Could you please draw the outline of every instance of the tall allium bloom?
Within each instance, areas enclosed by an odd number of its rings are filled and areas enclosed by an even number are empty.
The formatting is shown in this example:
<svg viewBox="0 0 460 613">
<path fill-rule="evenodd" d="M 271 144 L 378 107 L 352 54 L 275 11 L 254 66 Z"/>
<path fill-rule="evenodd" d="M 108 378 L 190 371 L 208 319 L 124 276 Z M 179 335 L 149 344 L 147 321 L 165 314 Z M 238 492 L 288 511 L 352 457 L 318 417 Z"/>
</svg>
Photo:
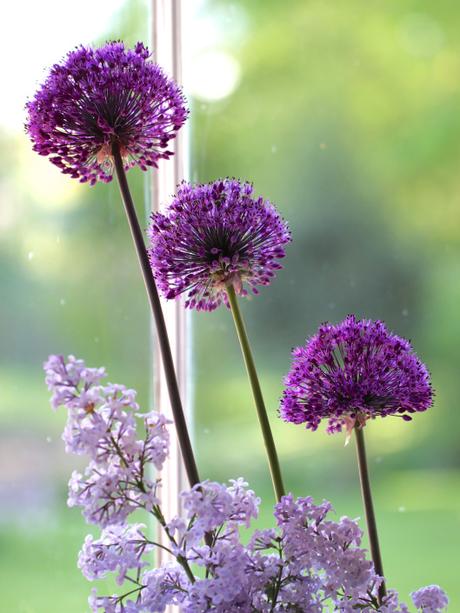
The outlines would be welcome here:
<svg viewBox="0 0 460 613">
<path fill-rule="evenodd" d="M 97 49 L 82 46 L 70 52 L 62 63 L 53 66 L 45 82 L 27 105 L 28 117 L 26 128 L 34 144 L 34 150 L 41 155 L 50 156 L 50 161 L 67 174 L 84 182 L 111 181 L 113 172 L 112 151 L 114 143 L 119 147 L 126 169 L 137 165 L 144 170 L 149 166 L 156 166 L 159 158 L 167 158 L 172 154 L 166 148 L 169 140 L 173 138 L 186 119 L 188 113 L 180 87 L 165 75 L 160 67 L 149 60 L 149 50 L 140 42 L 132 49 L 126 49 L 122 42 L 110 42 Z"/>
<path fill-rule="evenodd" d="M 149 230 L 151 245 L 149 252 L 151 266 L 158 285 L 166 298 L 175 298 L 182 294 L 186 294 L 185 306 L 199 310 L 212 311 L 224 302 L 231 310 L 252 390 L 256 409 L 263 437 L 276 498 L 280 499 L 284 491 L 278 458 L 247 334 L 236 296 L 245 296 L 249 289 L 258 294 L 257 286 L 269 284 L 276 271 L 282 267 L 278 261 L 285 256 L 284 247 L 291 239 L 288 227 L 272 204 L 261 197 L 253 197 L 253 186 L 249 183 L 227 178 L 218 180 L 208 184 L 192 185 L 185 183 L 179 186 L 178 192 L 165 213 L 154 213 Z"/>
<path fill-rule="evenodd" d="M 316 430 L 322 418 L 328 420 L 328 432 L 333 433 L 341 430 L 344 425 L 349 430 L 358 422 L 362 425 L 367 419 L 379 416 L 397 415 L 408 421 L 413 413 L 427 410 L 432 405 L 432 393 L 429 374 L 425 366 L 417 357 L 408 341 L 389 332 L 381 321 L 359 320 L 351 315 L 337 325 L 323 324 L 315 335 L 304 346 L 294 349 L 291 369 L 285 380 L 286 387 L 281 402 L 280 413 L 285 422 L 304 423 L 312 430 Z"/>
<path fill-rule="evenodd" d="M 257 286 L 269 284 L 276 271 L 282 267 L 277 261 L 285 255 L 284 247 L 290 240 L 290 233 L 286 224 L 271 203 L 261 197 L 253 197 L 253 185 L 229 178 L 206 184 L 198 185 L 182 184 L 166 212 L 153 214 L 149 232 L 151 244 L 149 253 L 151 264 L 158 284 L 166 298 L 174 298 L 185 292 L 186 296 L 185 306 L 199 310 L 213 311 L 223 302 L 228 305 L 226 286 L 231 285 L 239 295 L 247 295 L 247 287 L 257 294 Z"/>
<path fill-rule="evenodd" d="M 169 395 L 181 452 L 190 485 L 200 481 L 183 409 L 167 330 L 157 289 L 152 275 L 143 237 L 125 171 L 136 165 L 145 170 L 150 166 L 156 166 L 159 158 L 168 158 L 172 153 L 166 149 L 169 140 L 173 138 L 185 121 L 188 113 L 180 87 L 174 81 L 167 78 L 160 67 L 149 60 L 149 51 L 139 42 L 133 50 L 125 49 L 123 42 L 110 42 L 98 49 L 80 47 L 68 54 L 63 63 L 53 66 L 45 82 L 27 106 L 29 114 L 26 129 L 34 144 L 34 150 L 47 157 L 65 173 L 84 182 L 110 181 L 115 170 L 127 219 L 131 232 L 156 327 Z"/>
<path fill-rule="evenodd" d="M 413 413 L 426 410 L 432 403 L 432 393 L 429 374 L 425 366 L 416 356 L 409 342 L 389 332 L 381 321 L 359 320 L 351 315 L 338 325 L 323 324 L 305 346 L 294 349 L 292 367 L 285 380 L 286 387 L 281 401 L 280 412 L 284 420 L 295 423 L 306 423 L 311 430 L 316 430 L 322 419 L 328 419 L 328 433 L 340 431 L 345 426 L 349 434 L 354 430 L 356 437 L 356 447 L 362 497 L 365 510 L 372 556 L 377 575 L 384 576 L 366 454 L 363 428 L 367 420 L 379 416 L 395 415 L 409 421 Z M 385 584 L 381 583 L 379 590 L 379 601 L 381 604 L 386 596 Z"/>
</svg>

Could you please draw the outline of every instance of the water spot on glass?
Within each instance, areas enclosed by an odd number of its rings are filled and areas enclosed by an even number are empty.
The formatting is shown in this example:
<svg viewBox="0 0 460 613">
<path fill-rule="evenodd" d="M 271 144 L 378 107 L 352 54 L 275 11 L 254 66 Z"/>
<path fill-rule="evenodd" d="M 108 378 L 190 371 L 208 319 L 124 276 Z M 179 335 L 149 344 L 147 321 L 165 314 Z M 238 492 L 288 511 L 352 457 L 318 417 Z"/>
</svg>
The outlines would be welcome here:
<svg viewBox="0 0 460 613">
<path fill-rule="evenodd" d="M 65 306 L 66 304 L 66 300 L 63 298 L 61 298 L 59 302 L 61 306 Z"/>
<path fill-rule="evenodd" d="M 203 430 L 203 434 L 209 434 L 210 432 L 211 431 L 207 428 L 204 428 Z"/>
<path fill-rule="evenodd" d="M 100 342 L 100 339 L 97 335 L 95 338 L 94 336 L 94 341 L 96 344 Z"/>
<path fill-rule="evenodd" d="M 320 150 L 324 150 L 327 149 L 327 143 L 323 142 L 319 144 L 319 146 Z"/>
<path fill-rule="evenodd" d="M 398 512 L 401 512 L 402 513 L 406 511 L 406 507 L 404 506 L 399 506 L 398 508 Z"/>
<path fill-rule="evenodd" d="M 276 154 L 278 150 L 277 146 L 276 145 L 272 145 L 271 148 L 271 152 L 272 154 Z"/>
<path fill-rule="evenodd" d="M 200 106 L 200 110 L 202 111 L 206 111 L 208 109 L 208 105 L 206 104 L 201 104 Z"/>
<path fill-rule="evenodd" d="M 33 251 L 29 251 L 31 252 L 28 252 L 27 257 L 30 262 L 34 257 L 35 255 Z"/>
<path fill-rule="evenodd" d="M 378 464 L 380 464 L 383 460 L 382 456 L 376 456 L 375 458 L 375 462 Z"/>
<path fill-rule="evenodd" d="M 401 313 L 403 317 L 407 317 L 409 314 L 409 310 L 407 308 L 403 308 L 401 312 Z"/>
<path fill-rule="evenodd" d="M 53 442 L 52 441 L 52 437 L 51 436 L 47 436 L 46 438 L 46 442 L 49 443 Z"/>
<path fill-rule="evenodd" d="M 60 244 L 61 242 L 61 238 L 58 234 L 58 236 L 56 236 L 56 244 Z"/>
<path fill-rule="evenodd" d="M 330 302 L 328 303 L 328 307 L 330 310 L 334 310 L 336 307 L 336 303 L 332 302 Z"/>
</svg>

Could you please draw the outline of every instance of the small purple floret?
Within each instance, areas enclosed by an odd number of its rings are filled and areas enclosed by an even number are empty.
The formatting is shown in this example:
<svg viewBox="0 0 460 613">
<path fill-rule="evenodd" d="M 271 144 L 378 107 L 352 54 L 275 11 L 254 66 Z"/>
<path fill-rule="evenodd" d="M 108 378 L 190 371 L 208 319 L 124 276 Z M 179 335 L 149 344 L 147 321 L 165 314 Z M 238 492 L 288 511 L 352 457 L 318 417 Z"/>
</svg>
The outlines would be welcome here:
<svg viewBox="0 0 460 613">
<path fill-rule="evenodd" d="M 166 298 L 177 298 L 182 292 L 186 294 L 185 307 L 210 311 L 227 302 L 226 286 L 231 285 L 239 295 L 247 295 L 246 284 L 254 293 L 258 293 L 257 286 L 268 285 L 278 269 L 282 268 L 277 260 L 285 256 L 284 247 L 291 239 L 288 227 L 272 204 L 260 197 L 253 197 L 253 185 L 229 178 L 202 185 L 181 184 L 175 197 L 166 212 L 153 214 L 149 232 L 151 246 L 149 253 L 152 268 L 159 287 Z"/>
<path fill-rule="evenodd" d="M 445 610 L 448 604 L 449 600 L 445 592 L 437 585 L 429 585 L 411 593 L 411 597 L 415 606 L 423 611 L 423 613 L 439 613 Z"/>
<path fill-rule="evenodd" d="M 157 165 L 158 160 L 173 155 L 165 148 L 186 120 L 188 113 L 180 87 L 165 75 L 160 67 L 149 60 L 149 50 L 140 42 L 133 49 L 126 49 L 122 42 L 110 42 L 97 49 L 81 46 L 68 53 L 63 62 L 52 67 L 46 80 L 26 107 L 28 114 L 26 130 L 34 144 L 33 149 L 46 157 L 64 173 L 83 182 L 111 181 L 113 171 L 112 146 L 118 144 L 126 170 L 137 165 L 143 170 Z"/>
<path fill-rule="evenodd" d="M 359 320 L 351 315 L 338 325 L 322 324 L 315 335 L 307 341 L 306 345 L 293 350 L 293 363 L 285 381 L 286 387 L 281 401 L 280 414 L 285 421 L 296 423 L 306 423 L 308 429 L 316 430 L 322 418 L 328 420 L 328 433 L 339 432 L 344 425 L 349 429 L 357 422 L 362 425 L 367 419 L 379 416 L 397 415 L 408 421 L 413 413 L 427 410 L 432 404 L 432 392 L 429 374 L 426 367 L 417 357 L 408 341 L 389 332 L 381 321 Z"/>
</svg>

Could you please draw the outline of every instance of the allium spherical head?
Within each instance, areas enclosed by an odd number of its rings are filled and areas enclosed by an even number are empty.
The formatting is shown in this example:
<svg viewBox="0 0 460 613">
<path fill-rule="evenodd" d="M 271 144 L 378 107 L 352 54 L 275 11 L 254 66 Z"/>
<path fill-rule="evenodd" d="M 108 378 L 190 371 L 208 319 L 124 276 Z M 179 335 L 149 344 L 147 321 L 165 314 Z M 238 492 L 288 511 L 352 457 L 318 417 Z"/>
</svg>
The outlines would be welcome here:
<svg viewBox="0 0 460 613">
<path fill-rule="evenodd" d="M 307 429 L 316 430 L 322 418 L 328 420 L 328 432 L 338 432 L 345 426 L 348 430 L 357 424 L 362 426 L 367 419 L 379 416 L 397 415 L 408 421 L 413 413 L 427 410 L 432 404 L 432 392 L 429 374 L 425 366 L 417 357 L 408 341 L 389 332 L 381 321 L 359 320 L 351 315 L 338 325 L 322 324 L 317 333 L 307 341 L 306 345 L 293 350 L 293 360 L 291 369 L 285 379 L 285 387 L 280 408 L 281 417 L 286 421 L 296 423 L 306 423 Z"/>
<path fill-rule="evenodd" d="M 149 50 L 140 42 L 132 49 L 126 49 L 122 42 L 110 42 L 97 49 L 81 46 L 70 52 L 61 64 L 54 65 L 43 84 L 26 106 L 28 113 L 26 130 L 34 144 L 34 150 L 50 159 L 64 173 L 83 182 L 110 181 L 113 174 L 112 152 L 115 144 L 119 149 L 126 169 L 137 165 L 144 170 L 151 166 L 157 166 L 157 160 L 171 156 L 166 147 L 185 121 L 188 113 L 180 87 L 165 75 L 160 67 L 149 60 Z"/>
<path fill-rule="evenodd" d="M 285 255 L 284 247 L 290 240 L 289 229 L 273 205 L 262 197 L 253 197 L 253 185 L 233 179 L 223 179 L 207 184 L 197 185 L 181 184 L 173 201 L 164 213 L 154 213 L 148 233 L 151 243 L 149 254 L 152 267 L 157 282 L 165 297 L 174 298 L 184 293 L 186 297 L 185 306 L 199 310 L 213 310 L 223 302 L 228 305 L 227 287 L 232 286 L 238 295 L 247 295 L 249 289 L 254 293 L 258 293 L 257 286 L 269 284 L 275 273 L 281 266 L 278 260 Z"/>
</svg>

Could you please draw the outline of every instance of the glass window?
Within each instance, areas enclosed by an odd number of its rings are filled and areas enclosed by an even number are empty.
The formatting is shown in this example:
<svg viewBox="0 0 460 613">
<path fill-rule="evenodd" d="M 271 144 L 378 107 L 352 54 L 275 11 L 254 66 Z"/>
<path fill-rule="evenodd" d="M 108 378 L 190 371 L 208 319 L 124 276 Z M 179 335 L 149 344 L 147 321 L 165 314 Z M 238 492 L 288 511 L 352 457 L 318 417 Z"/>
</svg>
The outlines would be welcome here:
<svg viewBox="0 0 460 613">
<path fill-rule="evenodd" d="M 202 182 L 229 175 L 254 181 L 255 192 L 275 202 L 292 227 L 293 241 L 278 277 L 243 307 L 288 486 L 296 494 L 331 499 L 338 515 L 362 516 L 353 443 L 344 448 L 344 436 L 327 436 L 322 427 L 315 434 L 276 418 L 283 377 L 290 367 L 290 348 L 303 344 L 323 320 L 338 322 L 348 314 L 384 320 L 392 330 L 411 339 L 418 354 L 429 365 L 437 394 L 434 408 L 409 423 L 390 418 L 369 424 L 368 446 L 388 584 L 406 594 L 426 583 L 439 583 L 449 592 L 453 609 L 460 607 L 456 563 L 459 546 L 459 386 L 457 372 L 459 328 L 458 307 L 460 258 L 458 193 L 460 125 L 459 120 L 458 40 L 454 33 L 460 21 L 460 10 L 452 5 L 409 5 L 405 3 L 371 3 L 312 0 L 240 2 L 196 2 L 188 31 L 187 87 L 193 97 L 191 177 Z M 193 314 L 195 414 L 200 470 L 206 477 L 222 480 L 243 475 L 264 500 L 263 523 L 268 522 L 272 493 L 252 399 L 229 312 L 222 307 L 213 313 Z"/>
<path fill-rule="evenodd" d="M 254 181 L 255 191 L 274 201 L 290 224 L 294 235 L 283 269 L 268 289 L 242 304 L 288 486 L 295 494 L 331 499 L 338 515 L 362 516 L 353 447 L 342 438 L 280 423 L 277 407 L 292 347 L 303 343 L 323 320 L 339 321 L 348 313 L 385 320 L 394 331 L 411 338 L 419 355 L 429 364 L 437 393 L 435 407 L 409 424 L 389 419 L 370 424 L 368 444 L 387 581 L 404 595 L 423 584 L 440 583 L 450 594 L 452 611 L 460 602 L 455 561 L 459 547 L 459 465 L 456 361 L 459 329 L 456 317 L 460 252 L 457 195 L 459 85 L 457 75 L 459 8 L 438 6 L 416 9 L 393 3 L 369 3 L 313 0 L 215 1 L 183 1 L 184 73 L 191 102 L 189 178 L 197 182 L 228 175 Z M 150 405 L 149 312 L 116 185 L 88 187 L 69 180 L 30 149 L 18 110 L 42 79 L 44 67 L 55 62 L 75 45 L 120 37 L 129 44 L 150 37 L 148 0 L 85 0 L 64 9 L 53 0 L 27 5 L 27 20 L 21 2 L 9 6 L 10 27 L 1 39 L 9 95 L 0 100 L 1 209 L 0 214 L 1 293 L 0 322 L 0 566 L 3 608 L 20 613 L 77 613 L 85 608 L 90 586 L 76 569 L 76 555 L 89 529 L 78 510 L 65 508 L 67 482 L 76 458 L 65 456 L 60 438 L 65 412 L 52 413 L 40 363 L 51 353 L 76 354 L 92 365 L 106 365 L 110 379 L 137 389 L 141 405 Z M 223 309 L 191 316 L 193 344 L 178 350 L 193 352 L 190 385 L 193 391 L 195 440 L 201 476 L 220 480 L 244 476 L 264 501 L 261 524 L 269 524 L 272 493 L 252 400 L 229 311 Z M 140 215 L 149 189 L 147 176 L 134 169 L 128 174 Z M 171 318 L 180 312 L 169 306 Z"/>
</svg>

